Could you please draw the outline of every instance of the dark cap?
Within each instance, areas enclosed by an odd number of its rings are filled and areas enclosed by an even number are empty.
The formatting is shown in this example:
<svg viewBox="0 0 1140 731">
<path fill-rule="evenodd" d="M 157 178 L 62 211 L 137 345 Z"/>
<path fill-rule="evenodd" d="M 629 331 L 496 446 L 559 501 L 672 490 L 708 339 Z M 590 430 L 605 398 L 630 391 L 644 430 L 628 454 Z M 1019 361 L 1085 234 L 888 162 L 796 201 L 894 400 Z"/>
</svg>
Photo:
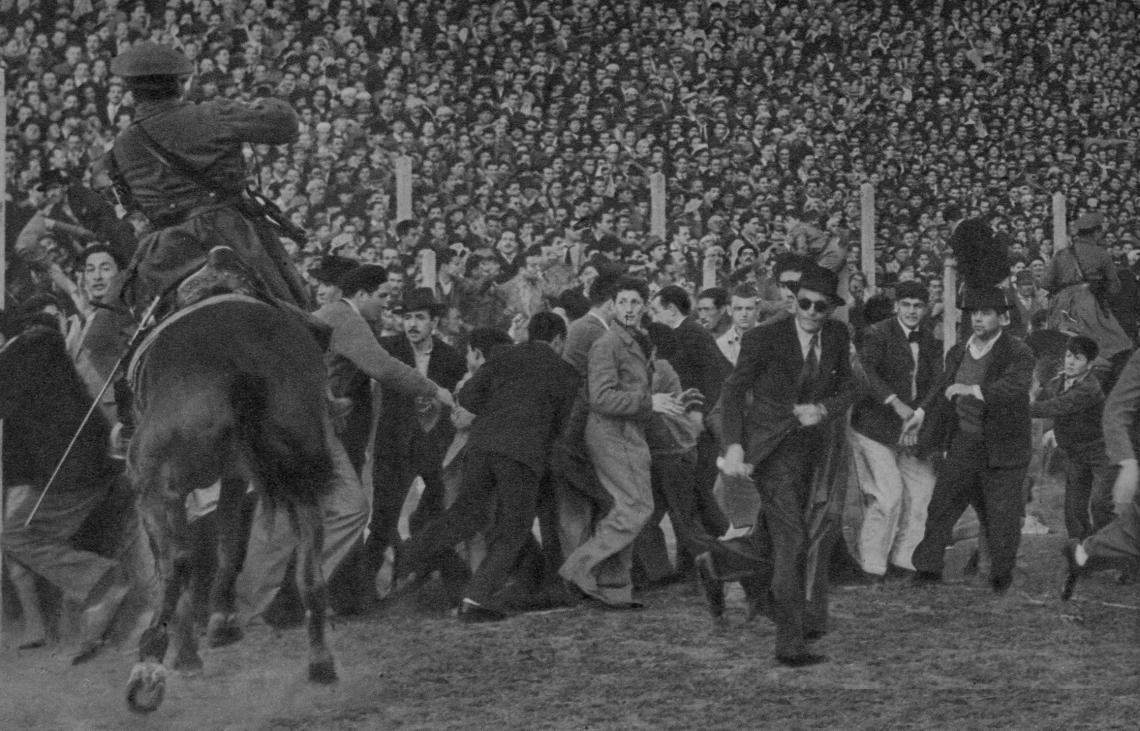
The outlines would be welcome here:
<svg viewBox="0 0 1140 731">
<path fill-rule="evenodd" d="M 444 311 L 443 305 L 436 301 L 432 289 L 424 287 L 419 287 L 408 291 L 401 302 L 392 311 L 397 314 L 406 314 L 418 311 L 427 311 L 431 317 L 440 317 Z"/>
<path fill-rule="evenodd" d="M 1078 218 L 1074 225 L 1075 232 L 1084 233 L 1093 231 L 1103 227 L 1105 223 L 1104 216 L 1098 212 L 1090 212 L 1084 214 Z"/>
<path fill-rule="evenodd" d="M 929 292 L 926 286 L 918 281 L 911 280 L 899 283 L 895 288 L 895 302 L 905 299 L 917 299 L 925 303 L 929 303 Z"/>
<path fill-rule="evenodd" d="M 354 260 L 334 254 L 323 256 L 316 266 L 309 269 L 308 273 L 319 282 L 328 285 L 339 286 L 346 275 L 358 268 L 359 264 Z"/>
<path fill-rule="evenodd" d="M 977 310 L 992 309 L 1000 313 L 1009 309 L 1009 304 L 1003 290 L 996 287 L 967 287 L 963 295 L 961 310 Z"/>
<path fill-rule="evenodd" d="M 110 69 L 113 74 L 126 78 L 150 76 L 185 76 L 193 73 L 193 64 L 183 53 L 169 46 L 149 41 L 135 44 L 112 59 Z"/>
<path fill-rule="evenodd" d="M 36 187 L 37 190 L 43 192 L 52 187 L 66 187 L 72 183 L 71 178 L 66 172 L 56 169 L 50 169 L 44 173 Z"/>
</svg>

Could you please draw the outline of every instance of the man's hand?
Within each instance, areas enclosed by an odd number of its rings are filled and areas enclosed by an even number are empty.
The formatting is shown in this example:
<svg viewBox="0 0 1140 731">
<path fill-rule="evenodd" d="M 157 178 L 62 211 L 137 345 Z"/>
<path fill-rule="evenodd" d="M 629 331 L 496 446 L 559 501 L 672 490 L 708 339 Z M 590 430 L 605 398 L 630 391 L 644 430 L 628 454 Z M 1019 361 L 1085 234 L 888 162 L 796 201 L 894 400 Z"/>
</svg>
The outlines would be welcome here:
<svg viewBox="0 0 1140 731">
<path fill-rule="evenodd" d="M 793 412 L 801 426 L 807 427 L 816 425 L 823 421 L 824 413 L 821 407 L 817 404 L 797 404 L 793 406 Z"/>
<path fill-rule="evenodd" d="M 896 397 L 892 402 L 891 405 L 895 412 L 905 424 L 910 419 L 914 412 L 914 410 L 900 399 Z"/>
<path fill-rule="evenodd" d="M 1113 502 L 1119 504 L 1127 504 L 1132 502 L 1135 497 L 1140 476 L 1140 468 L 1136 458 L 1123 460 L 1119 464 L 1120 468 L 1113 487 Z"/>
<path fill-rule="evenodd" d="M 1057 443 L 1054 430 L 1048 430 L 1042 436 L 1042 442 L 1041 444 L 1043 449 L 1053 448 L 1057 447 Z"/>
<path fill-rule="evenodd" d="M 908 447 L 915 446 L 918 441 L 918 435 L 924 422 L 925 413 L 921 408 L 912 411 L 910 416 L 903 420 L 899 441 L 900 445 Z"/>
<path fill-rule="evenodd" d="M 435 398 L 440 404 L 449 408 L 453 408 L 456 406 L 452 393 L 448 390 L 440 387 L 435 394 Z"/>
<path fill-rule="evenodd" d="M 954 396 L 967 395 L 972 395 L 972 387 L 964 384 L 955 383 L 950 385 L 945 391 L 945 397 L 949 400 L 953 400 Z"/>
<path fill-rule="evenodd" d="M 739 444 L 731 444 L 726 450 L 724 457 L 717 460 L 717 464 L 721 472 L 727 476 L 734 477 L 750 478 L 754 466 L 744 462 L 744 456 L 743 447 Z"/>
<path fill-rule="evenodd" d="M 669 414 L 678 416 L 685 413 L 685 407 L 682 401 L 674 395 L 666 393 L 656 393 L 652 395 L 652 410 L 657 413 Z"/>
</svg>

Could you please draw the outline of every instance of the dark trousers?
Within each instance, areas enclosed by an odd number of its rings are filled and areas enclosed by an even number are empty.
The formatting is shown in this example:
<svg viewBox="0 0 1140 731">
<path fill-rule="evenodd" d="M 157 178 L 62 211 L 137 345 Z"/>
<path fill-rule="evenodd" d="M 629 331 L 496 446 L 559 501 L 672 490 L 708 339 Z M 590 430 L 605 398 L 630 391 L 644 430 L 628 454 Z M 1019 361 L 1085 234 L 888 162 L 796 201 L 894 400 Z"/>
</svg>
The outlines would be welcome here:
<svg viewBox="0 0 1140 731">
<path fill-rule="evenodd" d="M 1110 461 L 1105 452 L 1103 442 L 1078 449 L 1066 449 L 1064 465 L 1066 483 L 1064 507 L 1067 533 L 1070 538 L 1083 540 L 1113 520 L 1112 489 L 1117 469 Z"/>
<path fill-rule="evenodd" d="M 944 551 L 952 542 L 952 529 L 968 505 L 974 505 L 991 555 L 991 579 L 1008 577 L 1012 574 L 1019 545 L 1025 504 L 1022 486 L 1027 467 L 993 468 L 986 466 L 987 447 L 983 435 L 969 435 L 961 432 L 955 436 L 939 472 L 929 507 L 923 540 L 914 552 L 913 563 L 917 571 L 942 574 L 944 566 Z"/>
<path fill-rule="evenodd" d="M 718 441 L 706 430 L 699 435 L 696 451 L 696 463 L 694 468 L 693 489 L 695 504 L 695 511 L 706 534 L 719 537 L 728 531 L 729 523 L 715 498 L 713 490 L 719 473 L 716 464 L 720 451 Z M 687 550 L 683 553 L 688 554 Z"/>
<path fill-rule="evenodd" d="M 1140 494 L 1136 500 L 1126 506 L 1120 515 L 1103 528 L 1084 541 L 1084 545 L 1089 557 L 1086 567 L 1090 570 L 1099 570 L 1113 568 L 1125 569 L 1136 566 L 1140 559 Z"/>
<path fill-rule="evenodd" d="M 715 540 L 706 530 L 698 510 L 694 476 L 696 461 L 695 450 L 679 454 L 658 453 L 652 454 L 651 471 L 654 505 L 654 512 L 635 544 L 635 570 L 646 582 L 664 578 L 675 571 L 668 560 L 664 535 L 659 522 L 668 513 L 677 541 L 677 553 L 694 557 L 709 550 Z"/>
<path fill-rule="evenodd" d="M 401 553 L 399 570 L 401 575 L 422 573 L 461 542 L 470 538 L 486 527 L 487 554 L 465 588 L 464 596 L 481 604 L 489 603 L 496 592 L 502 588 L 530 539 L 540 490 L 539 479 L 529 467 L 508 457 L 480 450 L 468 452 L 464 466 L 463 483 L 455 502 L 445 511 L 414 534 Z"/>
<path fill-rule="evenodd" d="M 371 522 L 371 531 L 366 548 L 366 553 L 371 566 L 377 570 L 383 562 L 383 553 L 387 547 L 401 544 L 398 528 L 399 519 L 412 484 L 417 474 L 423 478 L 425 487 L 416 509 L 409 518 L 409 530 L 414 534 L 432 518 L 442 513 L 445 494 L 445 486 L 438 465 L 418 471 L 412 463 L 404 460 L 388 461 L 377 455 L 373 471 L 373 500 Z"/>
<path fill-rule="evenodd" d="M 760 524 L 751 536 L 736 541 L 717 541 L 712 550 L 715 569 L 725 581 L 756 577 L 761 581 L 770 576 L 768 614 L 776 624 L 776 656 L 789 657 L 806 652 L 805 634 L 825 630 L 827 619 L 827 557 L 830 553 L 830 545 L 820 547 L 822 552 L 814 573 L 810 603 L 807 598 L 807 563 L 811 537 L 808 520 L 808 512 L 813 490 L 813 473 L 827 447 L 818 429 L 799 430 L 786 438 L 769 457 L 756 467 L 753 478 L 761 494 Z"/>
</svg>

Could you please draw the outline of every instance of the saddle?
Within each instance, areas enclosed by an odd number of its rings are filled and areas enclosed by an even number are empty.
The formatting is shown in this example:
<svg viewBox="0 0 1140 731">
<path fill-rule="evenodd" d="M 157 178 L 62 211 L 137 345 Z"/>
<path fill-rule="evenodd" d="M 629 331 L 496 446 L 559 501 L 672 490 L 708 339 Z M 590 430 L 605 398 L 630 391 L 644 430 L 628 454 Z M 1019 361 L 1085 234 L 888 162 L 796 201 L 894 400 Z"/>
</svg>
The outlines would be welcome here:
<svg viewBox="0 0 1140 731">
<path fill-rule="evenodd" d="M 181 310 L 214 295 L 223 293 L 240 294 L 260 299 L 265 289 L 256 273 L 244 263 L 232 248 L 225 246 L 216 246 L 209 251 L 205 264 L 196 272 L 185 278 L 177 287 L 175 299 L 176 309 Z"/>
</svg>

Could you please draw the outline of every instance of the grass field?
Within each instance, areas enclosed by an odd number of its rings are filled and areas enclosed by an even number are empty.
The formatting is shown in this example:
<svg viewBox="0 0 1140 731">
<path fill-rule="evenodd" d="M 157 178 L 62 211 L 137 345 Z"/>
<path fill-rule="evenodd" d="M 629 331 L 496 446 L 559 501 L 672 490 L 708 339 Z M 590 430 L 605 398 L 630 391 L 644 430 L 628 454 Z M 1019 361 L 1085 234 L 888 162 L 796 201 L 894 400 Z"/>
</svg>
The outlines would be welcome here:
<svg viewBox="0 0 1140 731">
<path fill-rule="evenodd" d="M 734 729 L 863 729 L 906 728 L 1005 729 L 1140 728 L 1140 587 L 1116 585 L 1109 574 L 1083 580 L 1072 603 L 1060 603 L 1057 593 L 1063 573 L 1059 486 L 1052 480 L 1039 490 L 1033 509 L 1052 530 L 1045 536 L 1024 536 L 1013 589 L 1006 597 L 993 597 L 983 578 L 962 579 L 961 566 L 973 542 L 965 541 L 950 551 L 947 586 L 928 590 L 903 587 L 837 589 L 832 596 L 832 632 L 816 644 L 828 663 L 802 670 L 783 669 L 772 661 L 774 628 L 763 618 L 746 624 L 740 589 L 730 592 L 728 623 L 714 627 L 694 586 L 676 586 L 644 595 L 648 608 L 638 613 L 610 613 L 584 608 L 521 616 L 494 625 L 464 626 L 445 613 L 407 600 L 374 617 L 338 623 L 331 636 L 342 680 L 330 688 L 304 683 L 305 642 L 302 630 L 276 632 L 260 626 L 235 646 L 203 652 L 207 668 L 198 677 L 171 677 L 164 706 L 150 718 L 133 717 L 121 698 L 135 649 L 111 650 L 87 666 L 68 668 L 61 647 L 18 656 L 8 640 L 0 656 L 0 729 Z"/>
</svg>

